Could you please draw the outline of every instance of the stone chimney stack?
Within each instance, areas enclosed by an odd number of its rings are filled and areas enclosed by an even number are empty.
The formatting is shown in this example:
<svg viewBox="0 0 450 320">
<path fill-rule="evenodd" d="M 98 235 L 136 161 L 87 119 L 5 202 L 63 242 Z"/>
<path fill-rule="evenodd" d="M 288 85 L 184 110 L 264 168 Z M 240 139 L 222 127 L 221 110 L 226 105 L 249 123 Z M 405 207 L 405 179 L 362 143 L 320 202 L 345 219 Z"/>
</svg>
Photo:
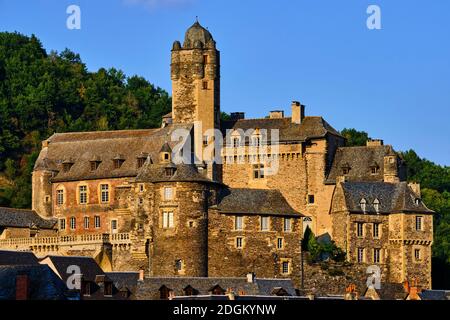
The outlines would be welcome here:
<svg viewBox="0 0 450 320">
<path fill-rule="evenodd" d="M 366 143 L 366 146 L 369 147 L 373 147 L 382 146 L 384 145 L 384 141 L 380 139 L 368 139 Z"/>
<path fill-rule="evenodd" d="M 280 110 L 276 110 L 274 111 L 270 111 L 269 116 L 270 119 L 277 119 L 284 118 L 284 111 Z"/>
<path fill-rule="evenodd" d="M 299 124 L 301 124 L 302 123 L 305 116 L 305 106 L 301 104 L 301 103 L 297 101 L 293 101 L 291 106 L 292 108 L 292 123 Z"/>
</svg>

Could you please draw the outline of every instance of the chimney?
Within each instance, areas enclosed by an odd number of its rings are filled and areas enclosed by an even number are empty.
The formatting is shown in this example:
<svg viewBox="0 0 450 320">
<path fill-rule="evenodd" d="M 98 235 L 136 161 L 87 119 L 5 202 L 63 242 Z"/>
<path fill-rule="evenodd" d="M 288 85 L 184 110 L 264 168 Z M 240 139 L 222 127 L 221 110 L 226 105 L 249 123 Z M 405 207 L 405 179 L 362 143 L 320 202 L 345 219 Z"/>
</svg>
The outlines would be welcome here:
<svg viewBox="0 0 450 320">
<path fill-rule="evenodd" d="M 270 119 L 277 119 L 284 118 L 284 111 L 280 110 L 273 110 L 275 111 L 270 111 L 269 116 Z"/>
<path fill-rule="evenodd" d="M 303 105 L 301 105 L 301 103 L 297 101 L 293 101 L 291 106 L 292 108 L 292 123 L 299 124 L 301 124 L 305 116 L 305 106 Z"/>
<path fill-rule="evenodd" d="M 30 282 L 28 277 L 29 276 L 25 274 L 23 275 L 17 275 L 16 278 L 16 300 L 28 300 L 29 298 L 29 294 L 30 290 L 29 285 L 30 287 Z"/>
<path fill-rule="evenodd" d="M 408 183 L 408 185 L 412 190 L 418 198 L 421 198 L 421 190 L 420 183 L 410 182 L 412 183 Z"/>
<path fill-rule="evenodd" d="M 233 112 L 231 113 L 230 114 L 231 120 L 236 120 L 245 119 L 245 113 L 243 112 Z"/>
<path fill-rule="evenodd" d="M 382 146 L 384 145 L 384 141 L 380 139 L 368 139 L 366 143 L 366 146 L 369 147 L 373 147 Z"/>
<path fill-rule="evenodd" d="M 247 273 L 247 282 L 250 283 L 254 283 L 255 279 L 255 273 L 251 272 L 249 273 Z"/>
<path fill-rule="evenodd" d="M 142 270 L 139 270 L 139 281 L 144 281 L 144 270 L 140 269 Z"/>
</svg>

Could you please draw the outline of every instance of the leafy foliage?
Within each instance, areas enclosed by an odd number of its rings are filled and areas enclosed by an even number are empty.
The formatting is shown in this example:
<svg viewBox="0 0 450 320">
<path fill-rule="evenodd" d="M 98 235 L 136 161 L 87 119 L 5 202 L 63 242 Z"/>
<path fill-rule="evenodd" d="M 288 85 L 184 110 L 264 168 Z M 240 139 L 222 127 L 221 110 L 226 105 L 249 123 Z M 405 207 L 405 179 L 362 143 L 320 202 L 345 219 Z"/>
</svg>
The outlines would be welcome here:
<svg viewBox="0 0 450 320">
<path fill-rule="evenodd" d="M 166 91 L 154 86 L 145 79 L 139 76 L 127 77 L 122 71 L 112 68 L 108 70 L 102 68 L 95 72 L 89 72 L 79 55 L 67 49 L 60 53 L 54 52 L 47 53 L 38 39 L 33 35 L 29 37 L 16 33 L 2 32 L 0 36 L 0 206 L 29 207 L 31 200 L 31 173 L 40 148 L 40 142 L 56 132 L 152 128 L 160 126 L 162 116 L 171 110 L 171 99 Z"/>
<path fill-rule="evenodd" d="M 369 137 L 367 132 L 362 131 L 358 131 L 355 129 L 351 129 L 345 128 L 341 131 L 341 135 L 347 139 L 347 141 L 346 145 L 349 146 L 365 146 L 367 141 Z"/>
<path fill-rule="evenodd" d="M 344 261 L 346 255 L 344 251 L 336 245 L 333 241 L 329 242 L 318 242 L 317 239 L 311 229 L 307 225 L 304 235 L 301 246 L 302 246 L 302 251 L 306 251 L 310 253 L 311 259 L 316 262 L 328 258 L 330 258 L 335 261 L 340 262 Z"/>
</svg>

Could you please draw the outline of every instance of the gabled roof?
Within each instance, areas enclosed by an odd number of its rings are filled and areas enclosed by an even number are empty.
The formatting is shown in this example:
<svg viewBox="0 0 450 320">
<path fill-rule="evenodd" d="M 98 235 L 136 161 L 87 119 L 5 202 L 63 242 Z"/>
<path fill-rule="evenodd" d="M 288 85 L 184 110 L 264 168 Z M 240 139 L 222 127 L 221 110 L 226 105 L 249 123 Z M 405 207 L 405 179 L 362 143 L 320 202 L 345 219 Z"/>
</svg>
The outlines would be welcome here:
<svg viewBox="0 0 450 320">
<path fill-rule="evenodd" d="M 24 252 L 14 251 L 4 250 L 0 250 L 0 266 L 3 265 L 39 265 L 39 263 L 37 257 L 31 252 Z"/>
<path fill-rule="evenodd" d="M 69 266 L 76 266 L 80 268 L 80 271 L 83 276 L 83 280 L 88 281 L 95 282 L 98 276 L 104 276 L 105 274 L 93 258 L 89 257 L 65 256 L 48 256 L 40 260 L 41 264 L 45 263 L 47 258 L 51 262 L 50 266 L 53 265 L 56 271 L 63 281 L 66 282 L 69 277 L 73 275 L 73 273 L 68 273 Z"/>
<path fill-rule="evenodd" d="M 170 141 L 172 132 L 177 129 L 191 130 L 192 124 L 175 124 L 157 129 L 135 130 L 108 131 L 86 132 L 56 133 L 47 140 L 47 147 L 43 148 L 35 165 L 35 170 L 45 169 L 55 171 L 55 175 L 52 179 L 53 182 L 109 178 L 134 177 L 139 173 L 138 158 L 142 158 L 142 154 L 146 154 L 152 159 L 157 160 L 162 146 L 167 142 L 171 147 L 179 142 Z M 69 171 L 64 172 L 62 162 L 66 159 L 70 159 L 73 163 Z M 124 159 L 120 168 L 115 168 L 113 159 L 118 157 Z M 91 159 L 97 159 L 101 161 L 95 170 L 91 170 Z"/>
<path fill-rule="evenodd" d="M 219 211 L 223 213 L 246 214 L 257 214 L 280 215 L 285 215 L 302 217 L 303 215 L 292 208 L 279 190 L 257 189 L 231 188 L 222 191 L 219 203 L 217 207 Z"/>
<path fill-rule="evenodd" d="M 344 182 L 342 186 L 344 193 L 347 208 L 350 212 L 363 213 L 360 203 L 363 198 L 366 202 L 366 213 L 376 214 L 375 208 L 373 204 L 376 198 L 379 202 L 379 213 L 393 213 L 404 212 L 433 213 L 433 211 L 427 208 L 423 202 L 419 198 L 411 189 L 406 182 L 395 183 L 373 182 Z M 419 199 L 418 203 L 415 202 Z"/>
<path fill-rule="evenodd" d="M 139 276 L 139 272 L 106 272 L 105 275 L 112 281 L 113 281 L 115 287 L 119 290 L 128 290 L 132 293 L 134 293 L 136 289 L 138 282 Z"/>
<path fill-rule="evenodd" d="M 221 122 L 221 129 L 225 138 L 226 130 L 233 130 L 242 129 L 244 132 L 250 129 L 267 129 L 267 138 L 271 140 L 271 129 L 279 130 L 279 139 L 281 142 L 294 141 L 306 141 L 312 138 L 322 138 L 329 134 L 341 136 L 339 132 L 336 130 L 321 117 L 306 116 L 303 120 L 301 124 L 292 123 L 291 117 L 279 118 L 245 119 L 231 120 Z"/>
<path fill-rule="evenodd" d="M 34 210 L 9 208 L 0 207 L 0 227 L 15 227 L 22 228 L 37 227 L 43 229 L 53 229 L 57 222 L 57 219 L 45 219 L 38 215 Z"/>
<path fill-rule="evenodd" d="M 388 145 L 382 145 L 380 146 L 376 146 L 342 147 L 338 148 L 335 154 L 333 162 L 330 171 L 326 180 L 329 183 L 335 183 L 337 177 L 343 175 L 343 168 L 351 169 L 345 175 L 348 181 L 383 181 L 384 163 L 384 156 L 392 154 L 396 154 L 393 150 L 392 146 Z M 377 165 L 379 170 L 376 174 L 372 174 L 371 168 Z"/>
<path fill-rule="evenodd" d="M 14 300 L 16 297 L 16 277 L 19 275 L 27 275 L 30 284 L 29 299 L 34 300 L 66 300 L 68 296 L 67 288 L 64 282 L 59 279 L 55 274 L 48 266 L 36 264 L 38 265 L 0 266 L 0 300 Z"/>
</svg>

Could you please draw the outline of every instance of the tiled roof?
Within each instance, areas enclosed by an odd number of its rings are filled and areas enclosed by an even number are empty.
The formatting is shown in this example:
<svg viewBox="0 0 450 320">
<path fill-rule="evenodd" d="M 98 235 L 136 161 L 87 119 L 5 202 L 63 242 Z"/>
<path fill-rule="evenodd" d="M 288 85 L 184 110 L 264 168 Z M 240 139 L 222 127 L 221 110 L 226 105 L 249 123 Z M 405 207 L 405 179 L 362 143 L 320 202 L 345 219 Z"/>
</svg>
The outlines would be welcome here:
<svg viewBox="0 0 450 320">
<path fill-rule="evenodd" d="M 112 282 L 113 280 L 114 285 L 118 290 L 122 290 L 127 289 L 134 293 L 136 289 L 139 277 L 139 272 L 106 272 L 105 274 Z"/>
<path fill-rule="evenodd" d="M 60 133 L 52 135 L 48 140 L 48 147 L 43 148 L 35 165 L 35 170 L 44 169 L 56 171 L 52 181 L 56 182 L 61 181 L 74 181 L 83 179 L 117 178 L 122 177 L 134 177 L 139 173 L 138 160 L 144 154 L 149 156 L 154 162 L 158 162 L 160 149 L 167 142 L 173 146 L 179 142 L 171 142 L 171 135 L 174 130 L 179 129 L 191 130 L 192 125 L 171 125 L 164 128 L 143 130 L 106 131 L 92 132 Z M 113 159 L 119 155 L 125 160 L 119 168 L 115 169 Z M 66 173 L 63 169 L 63 162 L 69 159 L 73 164 Z M 91 163 L 93 159 L 101 161 L 97 169 L 91 171 Z"/>
<path fill-rule="evenodd" d="M 383 181 L 384 163 L 384 156 L 394 153 L 392 146 L 388 145 L 383 145 L 381 146 L 374 146 L 368 147 L 364 146 L 358 147 L 341 147 L 337 149 L 330 171 L 327 178 L 327 182 L 331 183 L 335 183 L 337 177 L 343 175 L 343 168 L 346 167 L 351 170 L 345 176 L 350 181 Z M 371 170 L 372 166 L 378 166 L 378 172 L 373 175 Z"/>
<path fill-rule="evenodd" d="M 55 225 L 57 221 L 56 219 L 45 219 L 38 215 L 34 210 L 20 209 L 0 207 L 0 226 L 5 227 L 14 227 L 27 228 L 33 226 L 43 229 L 52 229 Z"/>
<path fill-rule="evenodd" d="M 150 278 L 145 278 L 144 281 L 138 283 L 136 295 L 137 299 L 150 299 L 159 295 L 159 289 L 164 286 L 173 291 L 176 296 L 182 296 L 186 295 L 184 291 L 186 287 L 191 286 L 197 295 L 206 295 L 211 294 L 211 290 L 216 286 L 220 286 L 223 290 L 232 289 L 235 293 L 244 292 L 245 295 L 262 295 L 269 296 L 273 294 L 275 288 L 283 288 L 289 295 L 294 296 L 296 293 L 291 279 L 260 279 L 256 278 L 253 282 L 249 283 L 246 278 L 229 278 L 225 277 L 221 278 L 209 277 L 152 277 Z"/>
<path fill-rule="evenodd" d="M 354 212 L 363 213 L 360 203 L 363 198 L 366 202 L 366 213 L 376 213 L 375 208 L 373 204 L 376 198 L 379 202 L 379 213 L 406 212 L 433 213 L 433 211 L 429 210 L 425 205 L 405 182 L 396 183 L 372 182 L 346 182 L 341 184 L 344 191 L 346 205 L 349 211 Z M 416 199 L 419 199 L 418 203 L 416 203 Z"/>
<path fill-rule="evenodd" d="M 271 137 L 271 129 L 279 129 L 279 138 L 281 142 L 292 141 L 305 141 L 312 138 L 317 138 L 324 137 L 328 134 L 332 134 L 337 136 L 341 136 L 339 132 L 336 130 L 321 117 L 315 117 L 309 116 L 304 118 L 301 124 L 292 123 L 291 117 L 279 118 L 248 119 L 230 120 L 221 122 L 221 129 L 225 137 L 225 135 L 227 130 L 232 130 L 241 129 L 245 131 L 251 129 L 266 129 L 269 140 Z"/>
<path fill-rule="evenodd" d="M 36 257 L 32 252 L 20 252 L 16 251 L 0 250 L 0 266 L 5 265 L 39 265 L 38 259 Z"/>
<path fill-rule="evenodd" d="M 259 214 L 282 215 L 292 215 L 301 217 L 302 215 L 291 207 L 279 190 L 258 189 L 246 189 L 234 188 L 229 189 L 223 190 L 220 201 L 218 205 L 218 210 L 223 213 Z"/>
</svg>

